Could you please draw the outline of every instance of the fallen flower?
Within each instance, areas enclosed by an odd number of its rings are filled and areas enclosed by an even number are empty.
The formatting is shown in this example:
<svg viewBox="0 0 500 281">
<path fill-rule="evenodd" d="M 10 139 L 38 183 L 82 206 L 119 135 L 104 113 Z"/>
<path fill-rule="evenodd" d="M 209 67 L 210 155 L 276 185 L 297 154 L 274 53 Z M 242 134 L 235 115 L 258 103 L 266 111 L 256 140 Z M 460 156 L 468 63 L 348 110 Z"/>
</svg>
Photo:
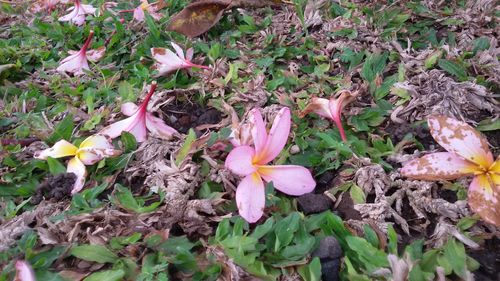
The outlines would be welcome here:
<svg viewBox="0 0 500 281">
<path fill-rule="evenodd" d="M 342 109 L 349 103 L 357 96 L 357 92 L 353 93 L 349 91 L 343 91 L 338 98 L 330 98 L 330 100 L 323 98 L 313 98 L 312 100 L 301 113 L 300 116 L 303 117 L 308 113 L 313 112 L 323 117 L 333 120 L 340 133 L 343 142 L 348 142 L 342 124 L 341 117 Z"/>
<path fill-rule="evenodd" d="M 43 11 L 47 11 L 49 13 L 51 12 L 60 1 L 61 0 L 39 0 L 34 3 L 32 7 L 32 11 L 37 12 Z"/>
<path fill-rule="evenodd" d="M 155 116 L 151 113 L 147 111 L 148 104 L 157 86 L 156 82 L 153 81 L 148 94 L 142 103 L 139 107 L 133 103 L 124 103 L 121 108 L 121 112 L 125 115 L 130 116 L 130 117 L 110 125 L 101 130 L 100 134 L 106 135 L 112 138 L 119 137 L 124 130 L 134 135 L 138 142 L 144 142 L 147 138 L 147 132 L 148 130 L 153 134 L 165 139 L 170 139 L 174 134 L 178 134 L 176 130 L 165 124 L 163 120 Z"/>
<path fill-rule="evenodd" d="M 94 34 L 94 31 L 91 30 L 88 37 L 86 41 L 82 47 L 79 51 L 75 51 L 71 50 L 67 52 L 71 55 L 62 60 L 59 66 L 56 70 L 63 73 L 66 72 L 72 73 L 75 75 L 83 75 L 85 70 L 90 70 L 88 63 L 88 60 L 93 61 L 97 61 L 102 58 L 105 52 L 106 48 L 103 46 L 97 49 L 93 50 L 88 50 L 91 41 Z"/>
<path fill-rule="evenodd" d="M 263 180 L 267 182 L 272 182 L 275 188 L 284 193 L 297 196 L 310 192 L 314 189 L 316 184 L 309 170 L 303 167 L 294 165 L 266 165 L 278 156 L 286 144 L 290 130 L 291 124 L 290 110 L 285 107 L 278 113 L 268 134 L 261 114 L 258 109 L 253 109 L 250 113 L 250 125 L 254 146 L 242 145 L 235 148 L 228 155 L 225 162 L 225 167 L 234 173 L 244 177 L 237 187 L 236 194 L 236 200 L 240 215 L 246 220 L 251 223 L 256 222 L 263 214 L 263 210 L 265 206 L 265 192 Z"/>
<path fill-rule="evenodd" d="M 84 186 L 86 174 L 86 169 L 85 165 L 92 165 L 105 158 L 116 156 L 122 153 L 120 152 L 122 151 L 114 149 L 110 139 L 102 135 L 94 135 L 87 138 L 77 147 L 65 140 L 61 140 L 55 143 L 53 147 L 40 151 L 36 152 L 34 156 L 35 158 L 45 160 L 47 157 L 58 158 L 70 156 L 75 156 L 70 159 L 67 165 L 67 173 L 74 173 L 77 177 L 71 193 L 74 194 L 80 191 Z"/>
<path fill-rule="evenodd" d="M 22 260 L 18 260 L 15 265 L 16 271 L 16 275 L 14 281 L 36 281 L 35 275 L 33 270 L 31 266 L 30 266 L 28 262 Z"/>
<path fill-rule="evenodd" d="M 129 10 L 121 10 L 120 13 L 134 12 L 133 13 L 133 18 L 137 21 L 142 23 L 145 19 L 145 15 L 144 11 L 147 11 L 156 21 L 160 20 L 163 16 L 162 14 L 157 12 L 160 8 L 157 4 L 160 1 L 149 4 L 147 0 L 141 0 L 141 4 L 137 7 L 135 9 Z"/>
<path fill-rule="evenodd" d="M 156 63 L 152 66 L 159 71 L 160 76 L 177 70 L 182 69 L 194 67 L 205 69 L 209 69 L 209 67 L 192 63 L 191 61 L 193 57 L 193 48 L 188 49 L 185 57 L 183 51 L 175 42 L 171 42 L 172 47 L 174 48 L 177 54 L 173 53 L 171 50 L 164 48 L 151 48 L 151 52 L 154 59 Z"/>
<path fill-rule="evenodd" d="M 87 14 L 95 14 L 96 9 L 91 5 L 82 4 L 81 5 L 80 0 L 75 0 L 74 2 L 74 6 L 69 8 L 68 11 L 72 11 L 70 13 L 66 15 L 59 18 L 58 20 L 62 22 L 69 21 L 77 25 L 81 25 L 85 22 L 85 18 Z"/>
<path fill-rule="evenodd" d="M 431 135 L 447 152 L 432 153 L 411 161 L 405 165 L 401 170 L 402 175 L 412 179 L 427 180 L 450 180 L 465 176 L 474 176 L 468 190 L 468 203 L 472 210 L 477 213 L 486 221 L 500 227 L 500 156 L 495 162 L 493 155 L 489 149 L 487 141 L 483 136 L 468 124 L 445 116 L 432 116 L 428 120 Z"/>
</svg>

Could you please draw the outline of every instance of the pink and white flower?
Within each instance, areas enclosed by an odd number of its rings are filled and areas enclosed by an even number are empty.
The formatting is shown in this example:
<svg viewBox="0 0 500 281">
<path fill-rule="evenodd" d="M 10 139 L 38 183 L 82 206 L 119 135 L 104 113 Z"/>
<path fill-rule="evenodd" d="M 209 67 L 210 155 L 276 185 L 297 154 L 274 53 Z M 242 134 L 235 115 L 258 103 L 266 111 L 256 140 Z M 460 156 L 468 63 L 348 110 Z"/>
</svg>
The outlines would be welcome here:
<svg viewBox="0 0 500 281">
<path fill-rule="evenodd" d="M 321 98 L 313 98 L 311 102 L 305 108 L 300 115 L 302 117 L 311 112 L 313 112 L 323 117 L 333 120 L 340 133 L 343 142 L 347 142 L 347 140 L 344 129 L 342 125 L 341 116 L 342 110 L 348 103 L 352 101 L 356 94 L 349 91 L 343 91 L 337 99 L 333 97 L 329 99 Z"/>
<path fill-rule="evenodd" d="M 165 124 L 163 120 L 155 116 L 151 113 L 147 111 L 148 104 L 156 88 L 157 84 L 153 80 L 149 93 L 139 107 L 133 103 L 124 103 L 121 108 L 121 112 L 125 115 L 130 116 L 130 117 L 112 124 L 100 131 L 100 134 L 106 135 L 112 138 L 119 137 L 124 130 L 134 135 L 138 142 L 144 142 L 147 138 L 147 133 L 149 130 L 152 134 L 164 139 L 170 139 L 173 135 L 178 134 L 176 130 Z"/>
<path fill-rule="evenodd" d="M 159 75 L 161 76 L 166 74 L 180 69 L 184 69 L 194 67 L 205 69 L 209 69 L 209 67 L 192 63 L 191 61 L 193 57 L 193 48 L 188 49 L 185 56 L 183 51 L 175 42 L 171 42 L 172 47 L 176 50 L 176 54 L 170 50 L 165 48 L 152 48 L 151 51 L 153 57 L 155 61 L 153 68 L 157 69 L 159 71 Z"/>
<path fill-rule="evenodd" d="M 121 10 L 120 12 L 122 13 L 133 12 L 133 17 L 136 21 L 140 22 L 144 22 L 145 18 L 145 11 L 147 11 L 151 17 L 152 17 L 156 20 L 159 20 L 164 16 L 160 13 L 158 13 L 159 8 L 158 7 L 155 3 L 150 4 L 147 0 L 141 0 L 141 4 L 139 6 L 132 10 Z"/>
<path fill-rule="evenodd" d="M 287 141 L 291 126 L 291 119 L 290 110 L 285 107 L 278 113 L 268 134 L 261 114 L 258 109 L 253 109 L 250 113 L 250 128 L 253 140 L 253 147 L 248 145 L 242 145 L 235 148 L 228 155 L 225 162 L 225 167 L 237 175 L 244 177 L 237 187 L 236 194 L 236 201 L 240 215 L 246 220 L 251 223 L 255 222 L 261 218 L 265 205 L 265 189 L 264 182 L 272 182 L 275 188 L 284 193 L 297 196 L 310 192 L 314 189 L 316 184 L 309 170 L 303 167 L 294 165 L 266 165 L 276 158 L 283 149 Z"/>
<path fill-rule="evenodd" d="M 62 22 L 68 21 L 73 23 L 76 25 L 81 25 L 85 22 L 85 18 L 87 14 L 95 14 L 96 10 L 92 5 L 81 4 L 80 0 L 75 0 L 74 2 L 74 6 L 69 8 L 68 11 L 72 11 L 70 13 L 66 15 L 59 18 L 58 20 Z"/>
<path fill-rule="evenodd" d="M 30 266 L 28 262 L 22 260 L 18 260 L 15 265 L 16 271 L 16 275 L 14 281 L 36 281 L 35 275 L 33 270 L 31 266 Z"/>
<path fill-rule="evenodd" d="M 85 165 L 92 165 L 105 158 L 112 157 L 119 155 L 122 151 L 114 149 L 110 139 L 108 137 L 101 135 L 94 135 L 87 138 L 77 147 L 65 140 L 61 140 L 55 143 L 53 147 L 34 153 L 35 158 L 44 160 L 48 157 L 57 158 L 72 156 L 67 165 L 67 172 L 75 174 L 77 178 L 71 192 L 73 194 L 79 192 L 84 186 L 86 174 L 86 169 Z"/>
<path fill-rule="evenodd" d="M 93 61 L 97 61 L 102 58 L 105 52 L 106 48 L 103 46 L 97 49 L 93 50 L 88 50 L 91 41 L 95 31 L 90 31 L 89 36 L 86 41 L 82 47 L 79 51 L 75 51 L 71 50 L 67 52 L 71 55 L 62 60 L 59 66 L 56 70 L 62 73 L 68 72 L 77 75 L 83 75 L 85 70 L 89 71 L 90 69 L 88 64 L 88 60 Z"/>
<path fill-rule="evenodd" d="M 489 149 L 487 141 L 483 136 L 468 124 L 446 116 L 432 116 L 428 120 L 431 135 L 447 152 L 432 153 L 406 163 L 401 170 L 402 175 L 412 179 L 427 180 L 450 180 L 465 176 L 474 176 L 468 190 L 468 203 L 472 210 L 477 213 L 486 221 L 500 227 L 500 155 L 495 161 L 493 155 Z"/>
<path fill-rule="evenodd" d="M 45 11 L 50 13 L 60 1 L 61 0 L 38 0 L 33 4 L 32 9 L 35 12 Z"/>
</svg>

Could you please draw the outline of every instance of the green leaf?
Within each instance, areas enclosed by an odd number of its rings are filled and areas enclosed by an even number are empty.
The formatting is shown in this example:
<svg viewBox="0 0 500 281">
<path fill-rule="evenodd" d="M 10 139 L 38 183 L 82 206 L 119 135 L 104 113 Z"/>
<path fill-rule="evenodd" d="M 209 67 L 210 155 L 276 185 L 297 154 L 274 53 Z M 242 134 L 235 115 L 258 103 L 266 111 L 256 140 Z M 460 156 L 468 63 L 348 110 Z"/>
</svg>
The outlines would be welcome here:
<svg viewBox="0 0 500 281">
<path fill-rule="evenodd" d="M 350 236 L 345 238 L 348 245 L 358 256 L 360 260 L 366 267 L 370 271 L 376 270 L 377 268 L 384 267 L 390 267 L 388 262 L 386 253 L 374 247 L 367 241 L 359 237 Z"/>
<path fill-rule="evenodd" d="M 299 275 L 303 278 L 304 281 L 320 281 L 321 279 L 321 265 L 320 261 L 318 257 L 315 257 L 309 264 L 305 265 L 299 267 L 298 270 Z"/>
<path fill-rule="evenodd" d="M 258 225 L 249 237 L 252 237 L 258 240 L 271 231 L 274 225 L 274 219 L 273 217 L 269 217 L 264 224 Z"/>
<path fill-rule="evenodd" d="M 480 131 L 493 131 L 500 130 L 500 119 L 496 119 L 494 120 L 490 119 L 487 119 L 480 121 L 476 129 Z"/>
<path fill-rule="evenodd" d="M 48 163 L 49 170 L 52 175 L 56 175 L 61 174 L 66 172 L 66 167 L 59 162 L 58 160 L 51 157 L 48 157 L 47 160 L 47 165 Z"/>
<path fill-rule="evenodd" d="M 437 50 L 428 56 L 424 62 L 424 66 L 428 69 L 432 68 L 436 64 L 438 60 L 442 55 L 442 51 L 441 50 Z"/>
<path fill-rule="evenodd" d="M 129 210 L 139 213 L 145 213 L 153 211 L 160 205 L 162 201 L 162 196 L 159 201 L 153 202 L 148 206 L 144 206 L 145 203 L 143 199 L 139 198 L 136 198 L 128 188 L 116 183 L 113 197 L 111 197 L 113 203 L 118 205 L 123 208 Z"/>
<path fill-rule="evenodd" d="M 388 251 L 389 253 L 397 255 L 397 234 L 392 225 L 390 224 L 389 223 L 387 231 L 388 243 Z"/>
<path fill-rule="evenodd" d="M 119 269 L 115 270 L 109 270 L 97 272 L 93 273 L 85 278 L 83 281 L 122 281 L 125 276 L 125 271 L 122 269 Z"/>
<path fill-rule="evenodd" d="M 299 229 L 300 215 L 296 212 L 294 212 L 282 220 L 276 223 L 275 232 L 274 230 L 276 239 L 274 246 L 274 251 L 277 252 L 284 247 L 290 244 L 294 237 L 294 233 Z"/>
<path fill-rule="evenodd" d="M 464 279 L 466 279 L 466 257 L 465 248 L 463 244 L 459 243 L 454 239 L 449 239 L 448 243 L 444 247 L 444 256 L 451 266 L 454 272 L 459 276 Z"/>
<path fill-rule="evenodd" d="M 379 248 L 379 239 L 375 231 L 367 224 L 366 224 L 363 226 L 365 239 L 376 248 Z"/>
<path fill-rule="evenodd" d="M 188 133 L 184 142 L 176 157 L 175 162 L 176 165 L 180 165 L 180 163 L 184 160 L 191 150 L 191 148 L 196 139 L 196 135 L 194 130 L 191 128 Z"/>
<path fill-rule="evenodd" d="M 467 71 L 464 67 L 457 63 L 449 60 L 444 59 L 440 59 L 438 62 L 439 67 L 447 72 L 452 75 L 456 76 L 459 80 L 463 81 L 467 80 Z"/>
<path fill-rule="evenodd" d="M 145 13 L 145 21 L 147 25 L 151 35 L 157 40 L 161 39 L 160 38 L 160 31 L 155 22 L 153 18 L 147 13 Z"/>
<path fill-rule="evenodd" d="M 475 54 L 479 51 L 483 51 L 489 49 L 490 47 L 490 41 L 488 37 L 482 37 L 475 39 L 473 43 L 474 44 L 473 53 Z"/>
<path fill-rule="evenodd" d="M 104 246 L 98 245 L 93 245 L 87 244 L 85 245 L 73 246 L 70 251 L 70 254 L 78 258 L 83 260 L 96 262 L 101 263 L 115 263 L 118 258 L 118 256 Z"/>
<path fill-rule="evenodd" d="M 121 134 L 121 140 L 123 144 L 125 152 L 126 153 L 128 153 L 136 150 L 137 148 L 137 142 L 135 136 L 129 132 L 123 131 Z"/>
<path fill-rule="evenodd" d="M 50 143 L 54 143 L 58 141 L 63 139 L 69 141 L 70 141 L 74 127 L 73 116 L 69 114 L 55 126 L 54 131 L 49 137 L 46 141 L 46 142 Z"/>
<path fill-rule="evenodd" d="M 118 85 L 118 92 L 123 102 L 128 101 L 133 102 L 136 98 L 133 87 L 132 86 L 129 82 L 125 81 L 120 81 Z"/>
<path fill-rule="evenodd" d="M 349 189 L 349 192 L 352 199 L 355 204 L 364 204 L 366 201 L 366 196 L 364 192 L 360 187 L 353 183 L 352 183 Z"/>
</svg>

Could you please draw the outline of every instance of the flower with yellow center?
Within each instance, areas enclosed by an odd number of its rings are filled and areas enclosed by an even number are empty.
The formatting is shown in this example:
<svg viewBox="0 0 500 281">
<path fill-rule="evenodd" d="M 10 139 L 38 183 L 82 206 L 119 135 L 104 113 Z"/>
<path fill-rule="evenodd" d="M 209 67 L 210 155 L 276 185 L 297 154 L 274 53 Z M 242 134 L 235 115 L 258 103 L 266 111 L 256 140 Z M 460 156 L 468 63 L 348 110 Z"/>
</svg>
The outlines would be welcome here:
<svg viewBox="0 0 500 281">
<path fill-rule="evenodd" d="M 444 116 L 432 116 L 427 120 L 433 138 L 449 152 L 432 153 L 411 161 L 401 169 L 401 174 L 409 178 L 424 180 L 450 180 L 465 176 L 474 176 L 468 190 L 468 203 L 472 210 L 477 213 L 486 221 L 500 227 L 500 156 L 495 160 L 488 146 L 487 140 L 478 132 L 466 123 Z"/>
<path fill-rule="evenodd" d="M 92 165 L 105 158 L 116 156 L 122 153 L 114 148 L 109 137 L 101 135 L 94 135 L 87 138 L 77 147 L 65 140 L 61 140 L 55 143 L 53 147 L 34 153 L 35 158 L 44 160 L 49 157 L 56 158 L 60 158 L 69 156 L 73 156 L 69 161 L 67 165 L 67 172 L 75 174 L 77 178 L 71 192 L 73 194 L 79 192 L 84 186 L 86 174 L 86 169 L 85 165 Z"/>
</svg>

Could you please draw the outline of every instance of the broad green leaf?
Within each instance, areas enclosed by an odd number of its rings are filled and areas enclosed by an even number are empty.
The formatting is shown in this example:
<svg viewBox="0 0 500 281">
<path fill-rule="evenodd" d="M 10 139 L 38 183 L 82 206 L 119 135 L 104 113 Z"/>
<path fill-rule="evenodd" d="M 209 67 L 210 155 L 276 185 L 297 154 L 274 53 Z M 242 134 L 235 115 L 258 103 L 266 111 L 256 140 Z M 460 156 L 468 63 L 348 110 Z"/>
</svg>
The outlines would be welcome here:
<svg viewBox="0 0 500 281">
<path fill-rule="evenodd" d="M 349 189 L 349 192 L 352 199 L 355 204 L 364 204 L 366 201 L 366 196 L 364 192 L 360 187 L 353 183 L 352 183 Z"/>
<path fill-rule="evenodd" d="M 93 245 L 87 244 L 85 245 L 73 246 L 70 251 L 70 254 L 78 258 L 83 260 L 96 262 L 101 263 L 114 263 L 118 259 L 117 255 L 104 246 L 98 245 Z"/>
<path fill-rule="evenodd" d="M 466 256 L 465 249 L 463 244 L 459 243 L 454 239 L 450 239 L 444 247 L 444 258 L 448 261 L 452 268 L 455 273 L 462 278 L 466 280 Z"/>
<path fill-rule="evenodd" d="M 365 239 L 374 247 L 377 248 L 379 248 L 379 239 L 375 231 L 367 224 L 366 224 L 363 226 Z"/>
<path fill-rule="evenodd" d="M 55 126 L 53 134 L 45 141 L 52 144 L 58 141 L 63 139 L 69 141 L 70 141 L 74 127 L 73 116 L 70 113 Z"/>
<path fill-rule="evenodd" d="M 125 276 L 125 271 L 122 269 L 118 269 L 116 270 L 107 270 L 93 273 L 85 278 L 83 281 L 122 281 Z"/>
<path fill-rule="evenodd" d="M 129 132 L 123 131 L 121 134 L 121 140 L 123 144 L 125 153 L 129 153 L 135 151 L 137 148 L 137 142 L 135 136 Z"/>
<path fill-rule="evenodd" d="M 318 257 L 315 257 L 309 264 L 301 266 L 297 270 L 299 274 L 303 279 L 305 281 L 320 281 L 321 279 L 321 263 Z"/>
<path fill-rule="evenodd" d="M 449 60 L 443 59 L 439 59 L 438 63 L 439 67 L 447 72 L 452 75 L 456 76 L 459 80 L 463 81 L 467 80 L 467 70 L 459 64 L 455 62 Z"/>
<path fill-rule="evenodd" d="M 48 157 L 47 160 L 47 165 L 48 163 L 49 170 L 52 175 L 56 175 L 61 174 L 66 172 L 66 167 L 59 162 L 58 160 L 51 157 Z"/>
</svg>

